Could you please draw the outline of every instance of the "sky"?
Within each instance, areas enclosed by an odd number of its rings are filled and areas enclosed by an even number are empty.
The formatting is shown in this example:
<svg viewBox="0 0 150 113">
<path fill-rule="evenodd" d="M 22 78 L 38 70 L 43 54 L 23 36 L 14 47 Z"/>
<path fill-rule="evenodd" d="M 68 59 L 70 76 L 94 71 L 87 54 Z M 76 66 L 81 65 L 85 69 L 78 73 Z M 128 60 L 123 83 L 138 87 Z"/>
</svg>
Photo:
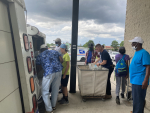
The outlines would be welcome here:
<svg viewBox="0 0 150 113">
<path fill-rule="evenodd" d="M 110 47 L 112 40 L 117 40 L 119 43 L 124 40 L 125 19 L 126 15 L 126 4 L 127 0 L 79 0 L 79 12 L 78 33 L 78 45 L 82 45 L 86 43 L 89 40 L 93 40 L 95 44 L 99 44 L 97 43 L 104 44 Z M 27 17 L 27 23 L 38 28 L 39 30 L 45 34 L 46 34 L 46 42 L 49 43 L 54 43 L 55 38 L 61 38 L 62 42 L 70 42 L 71 44 L 72 22 L 72 12 L 73 0 L 25 0 L 25 2 L 28 14 Z"/>
</svg>

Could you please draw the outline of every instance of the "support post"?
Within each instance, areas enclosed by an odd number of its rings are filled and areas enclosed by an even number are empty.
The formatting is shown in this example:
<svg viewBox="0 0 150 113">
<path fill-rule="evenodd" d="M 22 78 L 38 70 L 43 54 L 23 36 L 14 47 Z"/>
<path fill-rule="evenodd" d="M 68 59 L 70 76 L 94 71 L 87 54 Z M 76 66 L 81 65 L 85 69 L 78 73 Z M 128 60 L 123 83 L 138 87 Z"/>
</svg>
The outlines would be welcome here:
<svg viewBox="0 0 150 113">
<path fill-rule="evenodd" d="M 79 7 L 79 0 L 73 0 L 73 5 L 72 20 L 72 33 L 71 48 L 71 71 L 70 75 L 71 73 L 70 78 L 70 93 L 76 93 L 76 71 L 77 55 L 77 49 L 78 33 L 78 23 Z"/>
</svg>

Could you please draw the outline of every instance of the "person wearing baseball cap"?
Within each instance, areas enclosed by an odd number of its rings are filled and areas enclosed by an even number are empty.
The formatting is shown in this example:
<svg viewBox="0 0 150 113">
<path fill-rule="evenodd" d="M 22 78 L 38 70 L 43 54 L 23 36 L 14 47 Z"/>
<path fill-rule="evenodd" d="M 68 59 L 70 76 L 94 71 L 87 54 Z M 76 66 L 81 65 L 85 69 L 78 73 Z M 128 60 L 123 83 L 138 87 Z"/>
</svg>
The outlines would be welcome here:
<svg viewBox="0 0 150 113">
<path fill-rule="evenodd" d="M 61 39 L 59 38 L 58 38 L 54 40 L 55 42 L 55 46 L 56 44 L 55 50 L 59 52 L 61 55 L 60 47 L 61 43 Z"/>
<path fill-rule="evenodd" d="M 54 50 L 58 51 L 61 55 L 63 59 L 63 55 L 60 49 L 61 41 L 61 40 L 62 39 L 58 38 L 54 40 L 55 42 L 56 47 L 55 48 Z M 60 87 L 59 90 L 60 88 L 59 93 L 62 93 L 61 85 Z"/>
<path fill-rule="evenodd" d="M 130 78 L 130 83 L 132 84 L 132 88 L 133 104 L 133 112 L 131 110 L 131 113 L 140 113 L 144 113 L 145 99 L 146 95 L 146 91 L 149 84 L 150 67 L 150 55 L 146 50 L 142 48 L 142 46 L 144 42 L 142 38 L 140 37 L 136 37 L 133 39 L 128 41 L 132 43 L 131 45 L 133 50 L 135 50 L 135 53 L 132 59 L 132 61 L 129 68 Z"/>
<path fill-rule="evenodd" d="M 48 50 L 48 47 L 44 44 L 40 46 L 40 51 L 42 54 L 43 51 Z"/>
<path fill-rule="evenodd" d="M 48 50 L 47 46 L 44 43 L 42 46 L 41 44 L 40 51 L 41 51 L 40 55 L 37 56 L 36 60 L 36 64 L 37 72 L 39 71 L 37 70 L 43 69 L 44 71 L 43 76 L 41 89 L 42 95 L 43 100 L 44 100 L 46 112 L 44 113 L 53 113 L 53 110 L 55 110 L 57 98 L 58 93 L 61 79 L 62 71 L 63 68 L 61 63 L 63 62 L 62 56 L 61 55 L 58 51 L 52 50 Z M 50 96 L 49 90 L 51 87 L 51 99 L 50 101 L 50 97 L 49 94 Z"/>
<path fill-rule="evenodd" d="M 60 48 L 61 50 L 62 55 L 63 53 L 63 60 L 62 67 L 63 65 L 62 76 L 61 83 L 63 94 L 63 96 L 61 100 L 59 100 L 60 104 L 67 105 L 69 103 L 68 98 L 68 92 L 67 87 L 69 78 L 70 70 L 70 58 L 68 52 L 67 54 L 68 49 L 67 51 L 67 46 L 65 44 L 61 44 Z"/>
</svg>

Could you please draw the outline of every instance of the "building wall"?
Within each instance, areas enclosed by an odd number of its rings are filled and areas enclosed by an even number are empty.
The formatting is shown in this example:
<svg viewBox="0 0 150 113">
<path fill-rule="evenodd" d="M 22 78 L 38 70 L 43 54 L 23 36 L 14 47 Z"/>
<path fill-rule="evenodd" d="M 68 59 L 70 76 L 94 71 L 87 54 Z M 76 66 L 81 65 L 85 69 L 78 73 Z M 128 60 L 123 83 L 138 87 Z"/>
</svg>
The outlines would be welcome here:
<svg viewBox="0 0 150 113">
<path fill-rule="evenodd" d="M 140 36 L 144 41 L 143 48 L 147 50 L 150 54 L 150 0 L 127 0 L 127 6 L 126 17 L 125 32 L 125 36 L 124 43 L 126 48 L 127 54 L 128 54 L 132 57 L 134 54 L 134 50 L 132 50 L 131 45 L 132 44 L 127 41 L 131 39 L 132 39 L 137 36 Z M 150 111 L 150 87 L 148 87 L 146 100 L 147 102 L 146 106 Z"/>
</svg>

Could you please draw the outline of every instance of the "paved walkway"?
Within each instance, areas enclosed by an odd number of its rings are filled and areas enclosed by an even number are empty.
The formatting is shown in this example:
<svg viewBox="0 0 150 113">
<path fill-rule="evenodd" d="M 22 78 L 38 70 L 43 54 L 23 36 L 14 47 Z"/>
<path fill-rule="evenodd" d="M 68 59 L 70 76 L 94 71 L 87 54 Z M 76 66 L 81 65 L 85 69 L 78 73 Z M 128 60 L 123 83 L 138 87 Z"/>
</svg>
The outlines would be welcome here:
<svg viewBox="0 0 150 113">
<path fill-rule="evenodd" d="M 69 100 L 70 104 L 68 105 L 60 105 L 58 102 L 56 107 L 57 107 L 56 111 L 53 112 L 56 113 L 130 113 L 131 110 L 132 112 L 132 102 L 129 102 L 125 99 L 121 99 L 121 105 L 117 105 L 115 101 L 115 88 L 114 73 L 113 73 L 111 78 L 112 90 L 112 99 L 103 101 L 99 99 L 89 99 L 85 102 L 83 102 L 79 92 L 78 85 L 78 81 L 77 84 L 76 91 L 78 91 L 74 94 L 70 94 L 69 92 Z M 145 113 L 150 113 L 147 109 L 145 109 Z M 62 96 L 60 93 L 58 98 L 59 100 Z M 69 87 L 68 88 L 69 90 Z"/>
<path fill-rule="evenodd" d="M 56 113 L 121 113 L 119 112 L 124 113 L 130 113 L 131 110 L 132 112 L 132 105 L 131 103 L 133 102 L 129 102 L 125 99 L 121 99 L 121 105 L 117 105 L 115 101 L 115 84 L 116 84 L 114 80 L 114 73 L 112 73 L 111 81 L 112 87 L 112 96 L 113 96 L 111 100 L 107 100 L 103 101 L 99 99 L 90 99 L 85 102 L 83 102 L 79 92 L 78 85 L 78 81 L 77 79 L 76 91 L 78 91 L 74 94 L 70 94 L 69 92 L 69 100 L 70 104 L 68 105 L 60 105 L 58 102 L 57 104 L 57 108 Z M 145 113 L 150 113 L 147 109 L 145 109 Z M 59 95 L 59 99 L 60 99 L 62 95 Z M 68 88 L 69 90 L 69 87 Z"/>
</svg>

